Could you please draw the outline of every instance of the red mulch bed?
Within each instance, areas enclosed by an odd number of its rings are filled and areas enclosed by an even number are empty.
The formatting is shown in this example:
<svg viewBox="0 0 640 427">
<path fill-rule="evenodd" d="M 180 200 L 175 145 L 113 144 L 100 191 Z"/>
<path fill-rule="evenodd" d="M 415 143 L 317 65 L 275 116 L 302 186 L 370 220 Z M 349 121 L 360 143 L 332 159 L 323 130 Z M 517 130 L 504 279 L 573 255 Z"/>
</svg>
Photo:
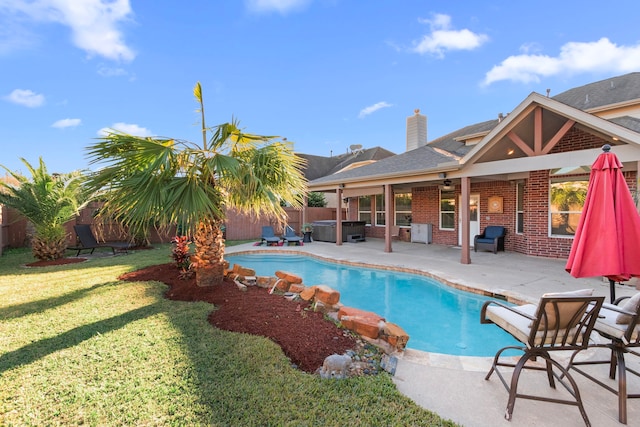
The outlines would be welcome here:
<svg viewBox="0 0 640 427">
<path fill-rule="evenodd" d="M 205 301 L 213 304 L 218 308 L 209 315 L 208 321 L 214 326 L 221 329 L 236 332 L 240 332 L 267 337 L 279 345 L 292 363 L 305 372 L 313 373 L 320 367 L 327 356 L 334 354 L 340 354 L 357 348 L 357 340 L 353 335 L 339 328 L 332 322 L 325 319 L 322 313 L 306 310 L 308 302 L 292 302 L 277 294 L 269 294 L 267 289 L 255 286 L 248 287 L 246 291 L 240 291 L 234 282 L 227 280 L 220 286 L 198 287 L 195 282 L 195 278 L 181 279 L 178 270 L 173 262 L 149 267 L 122 275 L 119 279 L 131 281 L 160 281 L 170 286 L 165 295 L 168 299 L 186 301 Z"/>
<path fill-rule="evenodd" d="M 164 294 L 168 299 L 184 301 L 205 301 L 213 304 L 218 308 L 209 315 L 208 321 L 214 326 L 221 329 L 236 332 L 240 332 L 267 337 L 279 345 L 292 363 L 305 372 L 314 373 L 320 367 L 327 356 L 357 349 L 357 339 L 351 334 L 339 328 L 331 321 L 325 319 L 322 313 L 304 309 L 309 307 L 308 302 L 292 302 L 277 294 L 269 294 L 267 289 L 254 286 L 247 287 L 247 291 L 240 291 L 234 282 L 226 279 L 223 285 L 210 287 L 198 287 L 195 282 L 195 278 L 182 279 L 174 263 L 170 263 L 149 267 L 122 275 L 119 279 L 130 281 L 161 281 L 171 288 Z M 32 262 L 26 266 L 37 267 L 68 264 L 87 261 L 83 258 L 62 258 L 57 260 Z"/>
<path fill-rule="evenodd" d="M 86 258 L 61 258 L 54 260 L 41 260 L 27 264 L 25 266 L 32 267 L 41 267 L 48 266 L 61 265 L 77 263 L 86 261 Z"/>
</svg>

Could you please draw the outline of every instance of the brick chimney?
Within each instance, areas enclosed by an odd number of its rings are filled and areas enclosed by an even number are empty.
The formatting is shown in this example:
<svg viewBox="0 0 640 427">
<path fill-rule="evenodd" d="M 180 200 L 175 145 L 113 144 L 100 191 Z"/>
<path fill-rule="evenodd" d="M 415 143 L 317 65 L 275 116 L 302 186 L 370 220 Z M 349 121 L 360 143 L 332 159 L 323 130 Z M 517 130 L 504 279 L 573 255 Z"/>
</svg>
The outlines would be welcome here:
<svg viewBox="0 0 640 427">
<path fill-rule="evenodd" d="M 414 109 L 414 116 L 407 117 L 406 132 L 406 151 L 410 151 L 427 144 L 427 117 L 420 114 L 420 109 Z"/>
</svg>

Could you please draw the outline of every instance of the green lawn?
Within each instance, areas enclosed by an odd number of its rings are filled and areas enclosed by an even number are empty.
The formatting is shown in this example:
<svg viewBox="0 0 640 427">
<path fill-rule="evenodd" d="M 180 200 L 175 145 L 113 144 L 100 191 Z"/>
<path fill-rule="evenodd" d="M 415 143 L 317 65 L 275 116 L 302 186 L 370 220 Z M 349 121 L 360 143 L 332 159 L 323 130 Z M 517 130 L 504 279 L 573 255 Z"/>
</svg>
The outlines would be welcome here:
<svg viewBox="0 0 640 427">
<path fill-rule="evenodd" d="M 116 280 L 120 274 L 150 265 L 170 262 L 170 245 L 161 245 L 153 249 L 112 257 L 96 258 L 84 263 L 56 267 L 26 268 L 24 264 L 34 261 L 28 250 L 8 251 L 0 259 L 0 425 L 130 425 L 303 426 L 329 425 L 334 426 L 455 425 L 419 407 L 398 392 L 388 374 L 340 380 L 324 380 L 292 368 L 278 346 L 265 338 L 216 330 L 205 319 L 214 307 L 210 304 L 169 301 L 163 298 L 165 284 L 153 282 L 124 282 Z"/>
</svg>

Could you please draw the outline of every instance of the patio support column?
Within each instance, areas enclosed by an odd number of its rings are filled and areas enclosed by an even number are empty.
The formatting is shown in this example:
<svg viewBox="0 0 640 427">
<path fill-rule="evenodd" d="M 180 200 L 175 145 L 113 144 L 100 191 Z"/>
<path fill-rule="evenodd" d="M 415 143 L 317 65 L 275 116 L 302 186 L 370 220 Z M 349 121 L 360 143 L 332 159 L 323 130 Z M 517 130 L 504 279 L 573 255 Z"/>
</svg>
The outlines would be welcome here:
<svg viewBox="0 0 640 427">
<path fill-rule="evenodd" d="M 385 252 L 392 252 L 392 246 L 391 229 L 393 222 L 393 192 L 392 188 L 390 184 L 384 184 L 385 210 Z"/>
<path fill-rule="evenodd" d="M 336 219 L 336 245 L 342 245 L 342 200 L 343 196 L 342 185 L 337 188 L 336 194 L 337 192 L 337 198 Z"/>
<path fill-rule="evenodd" d="M 635 192 L 636 195 L 640 195 L 640 161 L 637 162 L 636 173 L 636 185 Z M 640 212 L 640 197 L 635 197 L 637 210 Z"/>
<path fill-rule="evenodd" d="M 308 198 L 308 194 L 305 194 L 303 198 L 303 205 L 301 215 L 301 220 L 300 231 L 303 232 L 303 225 L 308 222 L 307 218 Z"/>
<path fill-rule="evenodd" d="M 470 253 L 470 238 L 469 234 L 470 230 L 470 210 L 469 206 L 470 200 L 470 177 L 461 177 L 461 205 L 458 213 L 461 215 L 461 233 L 462 237 L 461 242 L 462 247 L 461 252 L 461 264 L 471 264 Z"/>
</svg>

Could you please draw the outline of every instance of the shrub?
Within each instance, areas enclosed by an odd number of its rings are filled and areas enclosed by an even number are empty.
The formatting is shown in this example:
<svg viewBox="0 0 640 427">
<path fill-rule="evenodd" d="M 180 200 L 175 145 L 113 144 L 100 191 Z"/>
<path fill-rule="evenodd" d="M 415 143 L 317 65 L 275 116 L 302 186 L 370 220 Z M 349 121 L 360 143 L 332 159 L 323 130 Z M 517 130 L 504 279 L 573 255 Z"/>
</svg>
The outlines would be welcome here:
<svg viewBox="0 0 640 427">
<path fill-rule="evenodd" d="M 190 258 L 190 250 L 189 246 L 191 242 L 187 236 L 176 236 L 171 240 L 174 245 L 172 252 L 172 258 L 173 258 L 177 268 L 181 271 L 183 275 L 189 275 L 186 273 L 190 272 L 191 263 Z"/>
</svg>

